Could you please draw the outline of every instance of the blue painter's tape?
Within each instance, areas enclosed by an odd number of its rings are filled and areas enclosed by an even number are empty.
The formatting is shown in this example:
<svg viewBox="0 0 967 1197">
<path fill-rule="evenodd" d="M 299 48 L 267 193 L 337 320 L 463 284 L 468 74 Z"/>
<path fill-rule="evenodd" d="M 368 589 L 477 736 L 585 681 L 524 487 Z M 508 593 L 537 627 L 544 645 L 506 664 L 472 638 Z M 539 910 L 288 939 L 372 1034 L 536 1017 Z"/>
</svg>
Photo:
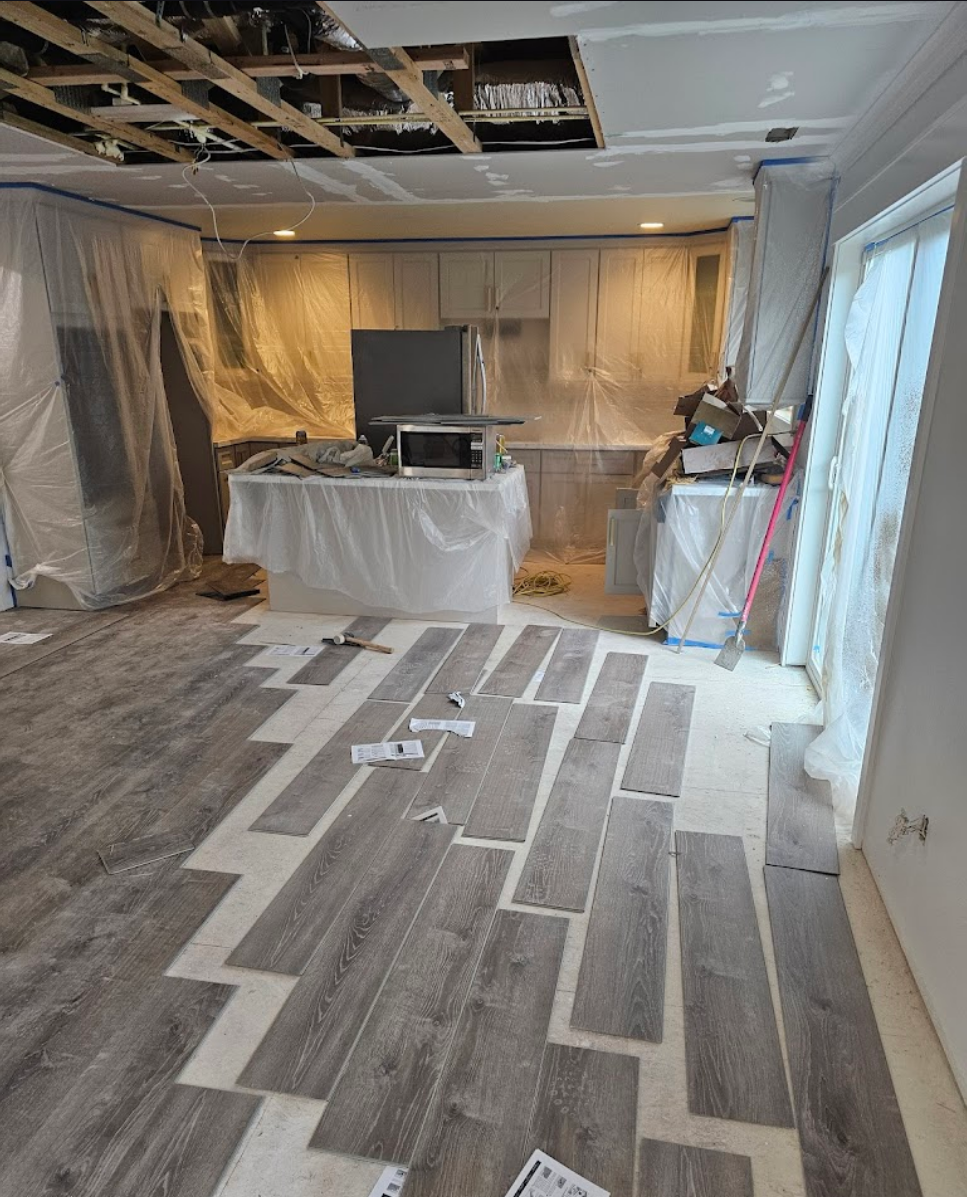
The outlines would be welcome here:
<svg viewBox="0 0 967 1197">
<path fill-rule="evenodd" d="M 26 182 L 13 182 L 11 183 L 0 183 L 0 190 L 32 190 L 74 200 L 88 205 L 122 213 L 129 216 L 136 217 L 199 233 L 201 227 L 115 203 L 96 199 L 45 184 Z"/>
<path fill-rule="evenodd" d="M 733 612 L 723 612 L 721 611 L 717 613 L 720 618 L 732 619 L 736 619 L 741 616 L 741 612 L 737 611 Z"/>
</svg>

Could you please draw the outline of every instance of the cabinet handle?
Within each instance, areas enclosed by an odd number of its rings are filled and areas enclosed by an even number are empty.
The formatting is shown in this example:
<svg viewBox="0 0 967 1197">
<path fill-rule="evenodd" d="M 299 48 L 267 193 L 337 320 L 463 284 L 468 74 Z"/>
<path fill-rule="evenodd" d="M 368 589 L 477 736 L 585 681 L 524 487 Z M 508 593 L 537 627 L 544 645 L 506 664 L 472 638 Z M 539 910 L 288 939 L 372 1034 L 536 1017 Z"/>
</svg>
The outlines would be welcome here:
<svg viewBox="0 0 967 1197">
<path fill-rule="evenodd" d="M 610 517 L 608 523 L 608 547 L 614 547 L 615 541 L 615 522 L 614 517 Z"/>
</svg>

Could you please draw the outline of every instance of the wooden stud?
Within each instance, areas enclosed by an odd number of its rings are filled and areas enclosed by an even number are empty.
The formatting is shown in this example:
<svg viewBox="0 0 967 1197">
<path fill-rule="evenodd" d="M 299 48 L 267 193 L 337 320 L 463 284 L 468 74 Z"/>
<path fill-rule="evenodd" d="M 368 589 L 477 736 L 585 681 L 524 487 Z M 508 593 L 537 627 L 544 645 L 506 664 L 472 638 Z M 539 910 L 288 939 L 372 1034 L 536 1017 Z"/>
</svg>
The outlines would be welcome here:
<svg viewBox="0 0 967 1197">
<path fill-rule="evenodd" d="M 114 165 L 119 165 L 118 160 L 109 157 L 98 149 L 95 144 L 23 117 L 6 107 L 1 107 L 0 112 L 0 123 L 77 152 L 83 153 Z"/>
<path fill-rule="evenodd" d="M 568 39 L 572 58 L 581 88 L 588 114 L 594 133 L 595 142 L 598 148 L 606 148 L 606 143 L 604 133 L 591 88 L 589 77 L 581 53 L 577 38 L 571 35 Z"/>
</svg>

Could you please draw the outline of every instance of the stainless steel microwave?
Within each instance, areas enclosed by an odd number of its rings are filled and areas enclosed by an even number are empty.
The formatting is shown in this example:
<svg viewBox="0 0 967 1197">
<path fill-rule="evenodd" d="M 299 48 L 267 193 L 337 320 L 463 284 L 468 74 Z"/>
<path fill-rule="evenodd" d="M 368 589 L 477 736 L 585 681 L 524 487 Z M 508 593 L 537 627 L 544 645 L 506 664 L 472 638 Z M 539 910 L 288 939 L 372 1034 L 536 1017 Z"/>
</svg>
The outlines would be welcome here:
<svg viewBox="0 0 967 1197">
<path fill-rule="evenodd" d="M 397 445 L 399 461 L 399 474 L 404 477 L 468 479 L 475 480 L 488 478 L 494 471 L 497 435 L 497 429 L 492 426 L 429 424 L 402 424 L 397 426 Z"/>
</svg>

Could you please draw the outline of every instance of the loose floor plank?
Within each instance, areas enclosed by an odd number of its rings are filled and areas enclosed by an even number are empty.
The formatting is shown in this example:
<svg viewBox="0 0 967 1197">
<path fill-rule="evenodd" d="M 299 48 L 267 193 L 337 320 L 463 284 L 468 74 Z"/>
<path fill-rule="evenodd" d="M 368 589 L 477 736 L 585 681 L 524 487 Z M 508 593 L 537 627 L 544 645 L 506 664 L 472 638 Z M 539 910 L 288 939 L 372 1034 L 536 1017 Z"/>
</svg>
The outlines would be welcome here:
<svg viewBox="0 0 967 1197">
<path fill-rule="evenodd" d="M 381 770 L 372 772 L 334 823 L 227 959 L 228 965 L 296 975 L 302 973 L 330 927 L 391 834 L 399 829 L 399 821 L 421 785 L 419 775 Z"/>
<path fill-rule="evenodd" d="M 579 629 L 565 629 L 560 636 L 536 695 L 536 701 L 575 703 L 581 702 L 598 638 L 597 631 Z"/>
<path fill-rule="evenodd" d="M 679 831 L 676 837 L 682 961 L 688 1105 L 691 1113 L 773 1126 L 793 1126 L 788 1087 L 742 839 L 738 837 Z"/>
<path fill-rule="evenodd" d="M 658 1043 L 662 1041 L 666 963 L 672 812 L 669 804 L 615 796 L 612 806 L 576 991 L 571 1023 L 573 1027 L 623 1037 Z"/>
<path fill-rule="evenodd" d="M 645 1139 L 641 1143 L 638 1188 L 638 1197 L 753 1197 L 753 1179 L 750 1158 L 720 1151 Z"/>
<path fill-rule="evenodd" d="M 533 808 L 553 733 L 557 712 L 556 707 L 525 704 L 515 704 L 507 719 L 487 771 L 483 778 L 465 830 L 469 837 L 523 842 L 526 838 Z"/>
<path fill-rule="evenodd" d="M 442 659 L 461 637 L 461 628 L 432 627 L 425 630 L 414 644 L 370 695 L 370 699 L 400 702 L 410 702 L 420 693 L 424 684 L 437 667 Z"/>
<path fill-rule="evenodd" d="M 515 902 L 578 912 L 585 909 L 620 750 L 620 745 L 602 741 L 572 740 L 566 751 L 515 894 Z"/>
<path fill-rule="evenodd" d="M 921 1190 L 838 880 L 823 874 L 766 866 L 765 877 L 790 1066 L 808 1197 L 849 1193 L 851 1197 L 919 1197 Z"/>
<path fill-rule="evenodd" d="M 481 693 L 518 697 L 522 696 L 560 633 L 559 628 L 542 625 L 526 625 L 516 640 L 480 688 Z"/>
<path fill-rule="evenodd" d="M 467 696 L 474 688 L 486 663 L 504 628 L 501 624 L 470 623 L 459 641 L 426 687 L 426 693 L 443 693 L 460 692 Z"/>
<path fill-rule="evenodd" d="M 450 850 L 381 993 L 309 1147 L 405 1164 L 410 1160 L 456 1028 L 456 1022 L 489 931 L 504 880 L 513 858 L 512 852 L 457 845 Z"/>
<path fill-rule="evenodd" d="M 550 1043 L 546 1047 L 528 1138 L 552 1157 L 610 1193 L 610 1197 L 633 1197 L 638 1075 L 638 1060 L 630 1056 Z"/>
<path fill-rule="evenodd" d="M 254 1095 L 175 1084 L 169 1089 L 153 1118 L 149 1135 L 131 1147 L 109 1177 L 109 1192 L 118 1196 L 169 1194 L 179 1197 L 210 1197 L 257 1113 L 262 1099 Z"/>
<path fill-rule="evenodd" d="M 442 806 L 450 824 L 464 824 L 474 803 L 513 703 L 513 699 L 472 695 L 468 700 L 464 709 L 454 713 L 457 718 L 475 721 L 474 735 L 469 738 L 449 734 L 413 804 L 413 813 Z"/>
<path fill-rule="evenodd" d="M 649 686 L 637 731 L 627 762 L 622 782 L 622 789 L 670 796 L 680 796 L 694 696 L 694 687 L 673 683 L 653 682 Z"/>
<path fill-rule="evenodd" d="M 766 864 L 836 875 L 840 873 L 831 790 L 829 781 L 811 778 L 806 772 L 803 764 L 805 751 L 821 731 L 822 727 L 803 724 L 773 723 L 770 744 Z"/>
<path fill-rule="evenodd" d="M 186 853 L 193 849 L 192 839 L 183 832 L 177 831 L 148 836 L 129 841 L 111 844 L 97 851 L 106 872 L 114 874 L 143 866 L 169 857 Z"/>
<path fill-rule="evenodd" d="M 351 761 L 351 747 L 358 743 L 381 742 L 399 717 L 399 707 L 395 704 L 366 701 L 329 740 L 251 826 L 251 830 L 293 835 L 308 835 L 350 782 L 359 767 Z"/>
<path fill-rule="evenodd" d="M 326 1099 L 329 1094 L 451 842 L 454 828 L 415 822 L 401 822 L 328 932 L 306 970 L 242 1074 L 239 1083 L 248 1088 Z"/>
<path fill-rule="evenodd" d="M 459 1021 L 456 1036 L 416 1148 L 406 1182 L 406 1197 L 502 1197 L 531 1150 L 527 1133 L 567 930 L 566 919 L 499 909 Z"/>
<path fill-rule="evenodd" d="M 308 685 L 327 685 L 332 683 L 346 667 L 353 660 L 362 652 L 371 651 L 350 645 L 330 645 L 323 645 L 322 650 L 289 679 L 291 684 Z M 360 617 L 344 629 L 343 634 L 374 641 L 387 625 L 389 620 L 372 617 Z"/>
<path fill-rule="evenodd" d="M 644 654 L 608 653 L 597 679 L 575 734 L 575 738 L 606 741 L 622 744 L 626 741 L 648 658 Z"/>
</svg>

